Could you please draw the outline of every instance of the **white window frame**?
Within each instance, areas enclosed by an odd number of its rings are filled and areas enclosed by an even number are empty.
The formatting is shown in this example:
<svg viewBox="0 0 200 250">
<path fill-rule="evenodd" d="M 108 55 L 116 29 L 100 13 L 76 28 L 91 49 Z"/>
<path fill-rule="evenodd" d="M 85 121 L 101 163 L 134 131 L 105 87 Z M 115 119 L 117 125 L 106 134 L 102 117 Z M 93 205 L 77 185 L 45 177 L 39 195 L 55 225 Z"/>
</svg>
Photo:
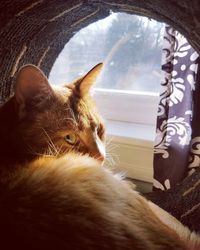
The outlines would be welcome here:
<svg viewBox="0 0 200 250">
<path fill-rule="evenodd" d="M 156 117 L 158 106 L 159 94 L 157 93 L 133 91 L 116 90 L 95 88 L 93 94 L 99 111 L 105 119 L 106 121 L 107 134 L 108 140 L 112 139 L 111 143 L 117 146 L 118 159 L 115 163 L 114 168 L 126 173 L 127 176 L 137 180 L 149 183 L 149 190 L 150 192 L 153 179 L 153 148 L 156 132 Z M 139 188 L 142 190 L 143 187 Z"/>
<path fill-rule="evenodd" d="M 116 121 L 126 122 L 138 124 L 151 125 L 155 126 L 156 122 L 155 115 L 157 113 L 158 103 L 158 94 L 149 92 L 130 91 L 118 90 L 107 89 L 95 88 L 94 91 L 94 97 L 96 101 L 98 107 L 105 118 L 109 120 Z"/>
</svg>

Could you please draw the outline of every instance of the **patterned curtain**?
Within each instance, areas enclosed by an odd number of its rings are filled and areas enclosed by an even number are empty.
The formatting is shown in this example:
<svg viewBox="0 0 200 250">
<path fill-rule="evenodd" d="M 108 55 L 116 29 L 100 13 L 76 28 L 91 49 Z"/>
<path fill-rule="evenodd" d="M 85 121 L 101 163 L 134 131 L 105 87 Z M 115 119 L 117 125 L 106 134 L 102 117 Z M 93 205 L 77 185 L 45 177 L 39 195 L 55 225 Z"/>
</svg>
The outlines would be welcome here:
<svg viewBox="0 0 200 250">
<path fill-rule="evenodd" d="M 154 149 L 154 189 L 166 190 L 183 180 L 183 178 L 192 173 L 196 168 L 200 166 L 200 82 L 200 70 L 198 70 L 199 56 L 183 36 L 171 27 L 167 25 L 165 29 L 162 63 L 162 75 L 161 90 L 157 120 L 157 134 Z"/>
</svg>

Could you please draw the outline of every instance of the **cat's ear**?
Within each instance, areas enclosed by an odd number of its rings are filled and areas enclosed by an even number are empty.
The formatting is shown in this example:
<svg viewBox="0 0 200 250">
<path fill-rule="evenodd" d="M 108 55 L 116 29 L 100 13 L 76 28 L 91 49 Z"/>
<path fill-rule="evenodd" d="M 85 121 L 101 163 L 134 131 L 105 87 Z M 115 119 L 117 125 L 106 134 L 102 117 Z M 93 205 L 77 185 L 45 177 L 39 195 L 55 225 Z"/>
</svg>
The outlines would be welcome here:
<svg viewBox="0 0 200 250">
<path fill-rule="evenodd" d="M 15 88 L 15 98 L 17 110 L 19 117 L 22 118 L 26 113 L 26 106 L 31 103 L 39 107 L 45 100 L 49 99 L 53 95 L 53 91 L 48 81 L 48 80 L 41 70 L 37 67 L 33 65 L 24 65 L 19 71 L 16 77 Z"/>
<path fill-rule="evenodd" d="M 80 96 L 82 97 L 88 94 L 91 88 L 94 84 L 103 67 L 103 63 L 99 63 L 93 68 L 84 76 L 82 78 L 75 82 L 76 88 L 79 92 Z"/>
</svg>

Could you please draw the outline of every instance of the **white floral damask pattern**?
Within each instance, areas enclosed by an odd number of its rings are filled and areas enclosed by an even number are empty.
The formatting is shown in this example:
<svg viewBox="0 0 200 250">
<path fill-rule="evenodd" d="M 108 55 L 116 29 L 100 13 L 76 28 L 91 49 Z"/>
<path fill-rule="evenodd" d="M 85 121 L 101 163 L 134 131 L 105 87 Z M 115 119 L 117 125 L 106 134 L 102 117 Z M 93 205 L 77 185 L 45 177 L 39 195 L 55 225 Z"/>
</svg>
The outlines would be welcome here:
<svg viewBox="0 0 200 250">
<path fill-rule="evenodd" d="M 191 132 L 191 128 L 189 123 L 185 121 L 186 120 L 182 117 L 178 117 L 174 116 L 174 117 L 167 119 L 169 120 L 164 120 L 159 128 L 157 128 L 157 135 L 155 140 L 154 153 L 157 154 L 162 154 L 163 159 L 164 158 L 168 158 L 169 157 L 169 153 L 167 150 L 170 145 L 171 141 L 173 140 L 173 136 L 177 136 L 179 144 L 183 146 L 185 145 L 189 145 L 190 144 Z"/>
<path fill-rule="evenodd" d="M 196 88 L 196 83 L 198 68 L 199 56 L 195 50 L 191 46 L 184 37 L 170 26 L 166 26 L 164 41 L 162 63 L 162 73 L 160 101 L 158 106 L 157 127 L 157 135 L 155 140 L 154 153 L 154 188 L 163 190 L 168 189 L 172 186 L 181 181 L 188 171 L 188 169 L 193 171 L 194 167 L 200 166 L 200 130 L 199 132 L 199 136 L 194 137 L 193 118 L 194 120 L 194 103 L 193 99 Z"/>
<path fill-rule="evenodd" d="M 166 103 L 170 107 L 179 103 L 182 102 L 186 88 L 185 85 L 187 80 L 191 87 L 191 91 L 195 89 L 195 78 L 198 67 L 198 64 L 194 62 L 197 62 L 198 54 L 195 50 L 188 58 L 190 61 L 189 65 L 182 63 L 180 65 L 179 60 L 189 55 L 189 50 L 193 48 L 189 45 L 185 37 L 176 31 L 171 27 L 167 26 L 166 29 L 167 39 L 165 36 L 162 61 L 162 65 L 170 64 L 174 66 L 171 72 L 163 70 L 162 73 L 162 77 L 161 84 L 163 87 L 161 91 L 160 98 L 159 111 L 163 111 L 158 113 L 160 115 L 164 115 Z M 185 78 L 185 74 L 188 70 L 188 67 L 189 67 L 191 71 Z M 179 71 L 182 71 L 184 77 L 180 77 Z"/>
</svg>

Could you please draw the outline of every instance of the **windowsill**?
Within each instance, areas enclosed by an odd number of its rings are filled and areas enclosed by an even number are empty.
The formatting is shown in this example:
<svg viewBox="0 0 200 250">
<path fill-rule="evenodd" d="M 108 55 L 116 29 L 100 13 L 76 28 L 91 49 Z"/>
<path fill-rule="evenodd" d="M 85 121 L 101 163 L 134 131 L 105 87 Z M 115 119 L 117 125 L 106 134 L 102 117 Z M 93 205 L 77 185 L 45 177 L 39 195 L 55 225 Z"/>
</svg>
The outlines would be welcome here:
<svg viewBox="0 0 200 250">
<path fill-rule="evenodd" d="M 107 118 L 109 122 L 110 121 L 121 121 L 127 123 L 136 124 L 155 125 L 157 111 L 158 105 L 158 94 L 155 94 L 143 92 L 117 91 L 105 89 L 95 89 L 94 94 L 94 98 L 96 102 L 99 111 L 102 116 Z"/>
<path fill-rule="evenodd" d="M 115 156 L 111 168 L 119 172 L 125 173 L 126 177 L 147 183 L 149 183 L 149 191 L 151 191 L 151 187 L 153 179 L 153 147 L 155 135 L 155 126 L 151 125 L 137 124 L 127 122 L 115 121 L 107 120 L 106 124 L 107 130 L 107 138 L 109 142 L 107 147 L 108 151 L 108 157 L 109 159 L 109 146 L 111 149 L 111 156 Z M 108 159 L 108 164 L 110 162 Z M 108 145 L 111 144 L 111 146 Z"/>
<path fill-rule="evenodd" d="M 106 122 L 107 132 L 107 136 L 116 142 L 128 144 L 141 146 L 148 147 L 152 148 L 154 143 L 155 133 L 155 126 L 151 125 L 139 124 L 127 122 L 115 121 L 107 120 Z"/>
<path fill-rule="evenodd" d="M 107 132 L 107 158 L 106 165 L 111 167 L 112 169 L 125 174 L 125 176 L 143 183 L 147 184 L 150 192 L 153 180 L 153 148 L 156 131 L 156 116 L 158 104 L 158 95 L 155 95 L 143 93 L 126 93 L 123 91 L 113 91 L 96 89 L 94 96 L 99 110 L 103 117 L 107 118 L 106 124 Z"/>
</svg>

